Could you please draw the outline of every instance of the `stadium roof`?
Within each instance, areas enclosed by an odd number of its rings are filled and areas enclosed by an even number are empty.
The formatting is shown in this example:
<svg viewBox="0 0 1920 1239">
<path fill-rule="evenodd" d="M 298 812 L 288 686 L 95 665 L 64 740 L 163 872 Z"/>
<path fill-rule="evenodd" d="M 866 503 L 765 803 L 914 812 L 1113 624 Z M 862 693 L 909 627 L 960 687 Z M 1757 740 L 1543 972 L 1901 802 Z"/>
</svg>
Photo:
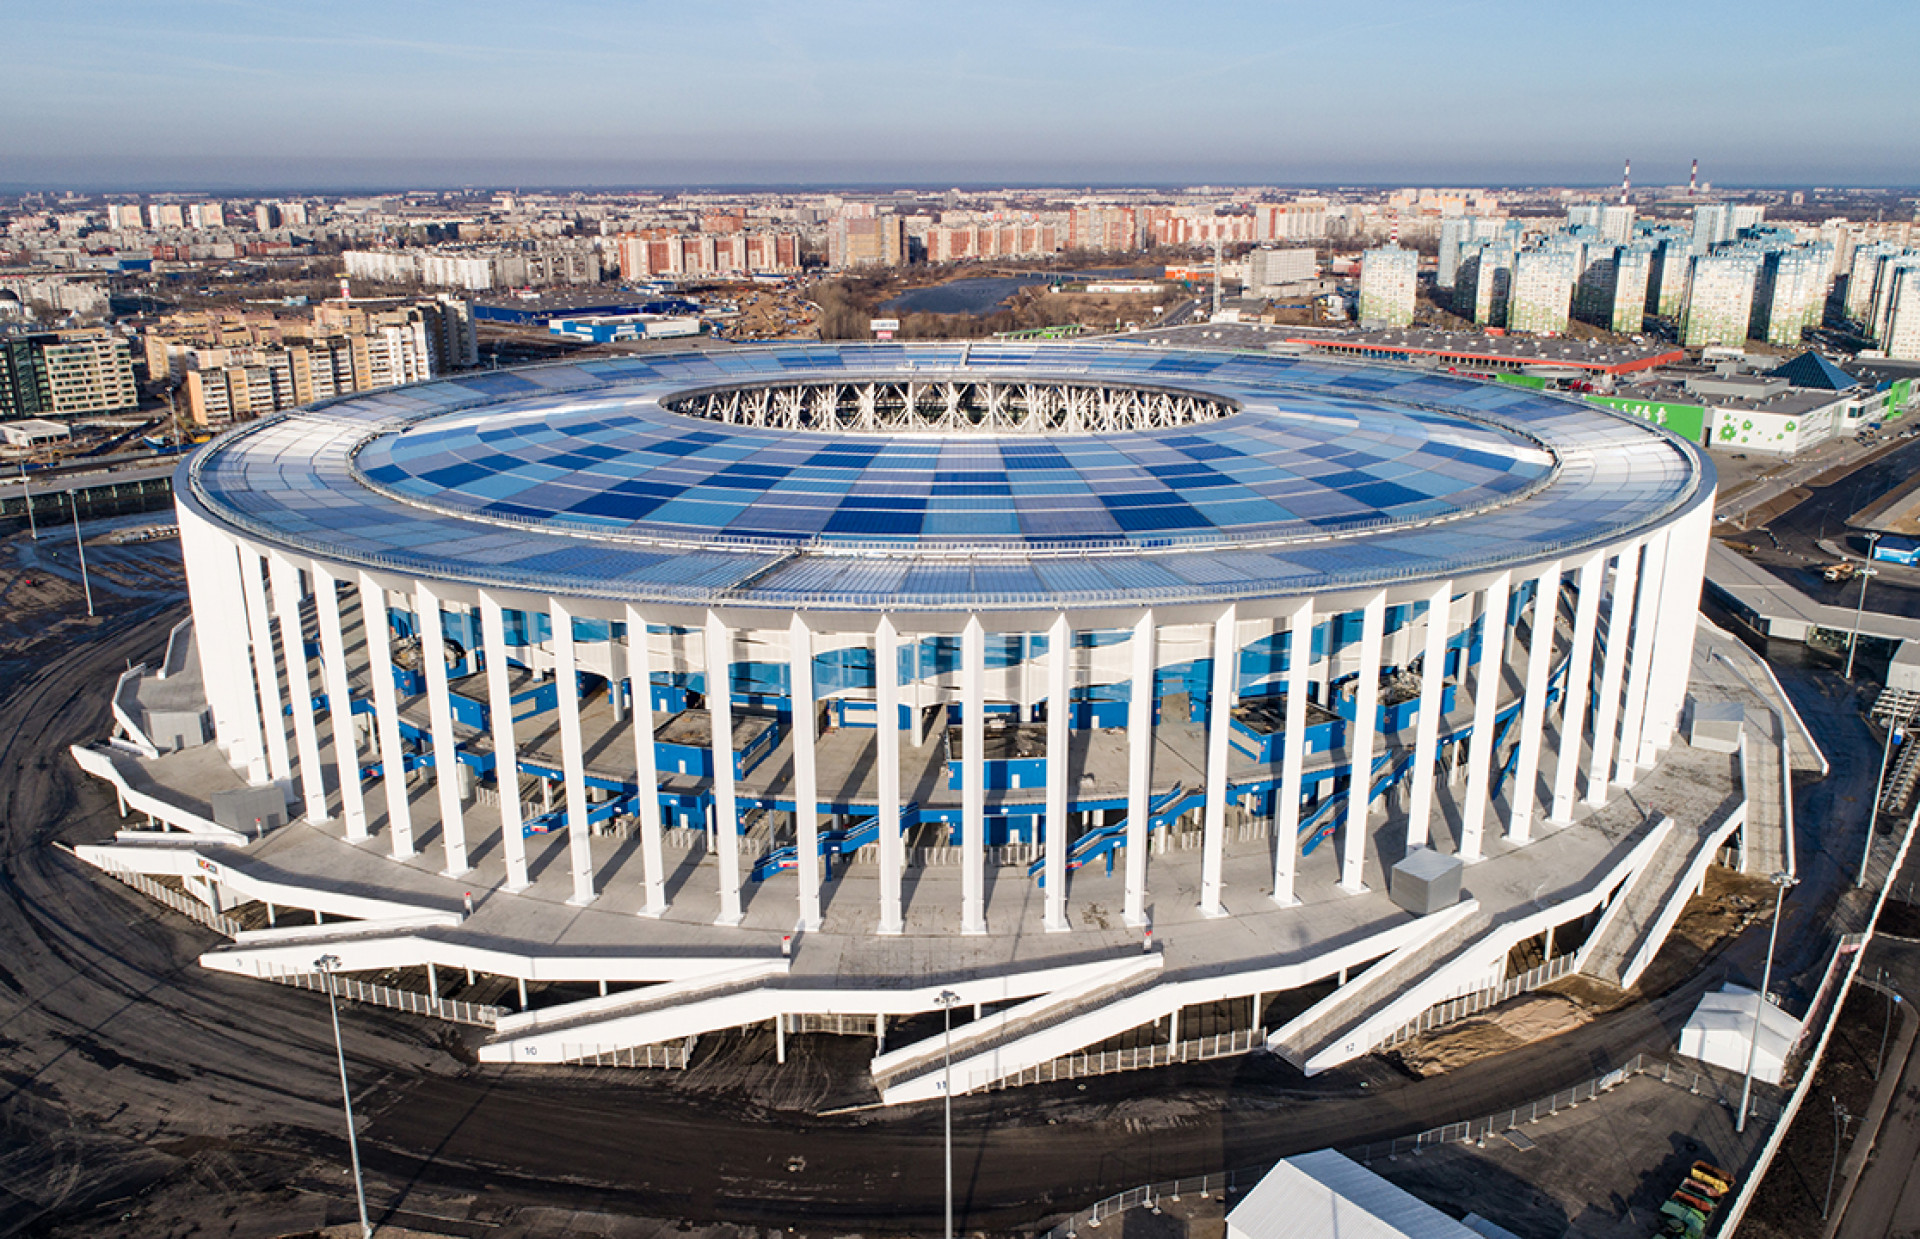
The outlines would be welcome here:
<svg viewBox="0 0 1920 1239">
<path fill-rule="evenodd" d="M 464 376 L 350 397 L 244 426 L 197 455 L 178 491 L 211 514 L 266 540 L 331 559 L 441 579 L 640 601 L 861 609 L 1123 605 L 1281 595 L 1461 573 L 1598 545 L 1657 523 L 1710 488 L 1710 467 L 1669 435 L 1578 401 L 1428 373 L 1282 358 L 1088 344 L 926 345 L 885 344 L 757 348 L 621 358 Z M 666 411 L 661 399 L 713 384 L 938 380 L 960 374 L 974 380 L 1163 386 L 1231 402 L 1241 411 L 1205 424 L 1093 434 L 846 432 L 749 428 Z"/>
</svg>

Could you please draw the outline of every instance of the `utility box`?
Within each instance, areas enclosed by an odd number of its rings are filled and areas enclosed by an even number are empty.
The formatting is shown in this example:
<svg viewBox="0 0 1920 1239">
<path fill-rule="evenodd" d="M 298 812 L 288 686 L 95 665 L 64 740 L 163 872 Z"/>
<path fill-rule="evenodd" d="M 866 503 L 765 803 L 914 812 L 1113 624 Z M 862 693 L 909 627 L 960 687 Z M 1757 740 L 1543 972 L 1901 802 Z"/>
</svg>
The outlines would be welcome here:
<svg viewBox="0 0 1920 1239">
<path fill-rule="evenodd" d="M 1689 697 L 1688 744 L 1704 751 L 1730 754 L 1738 750 L 1743 735 L 1745 708 L 1737 702 L 1705 702 Z"/>
<path fill-rule="evenodd" d="M 1464 865 L 1458 858 L 1425 847 L 1410 851 L 1390 872 L 1390 897 L 1396 904 L 1414 915 L 1424 916 L 1457 904 L 1461 897 Z"/>
<path fill-rule="evenodd" d="M 288 823 L 286 792 L 280 783 L 274 782 L 262 786 L 214 791 L 210 798 L 215 824 L 251 837 L 267 833 Z"/>
</svg>

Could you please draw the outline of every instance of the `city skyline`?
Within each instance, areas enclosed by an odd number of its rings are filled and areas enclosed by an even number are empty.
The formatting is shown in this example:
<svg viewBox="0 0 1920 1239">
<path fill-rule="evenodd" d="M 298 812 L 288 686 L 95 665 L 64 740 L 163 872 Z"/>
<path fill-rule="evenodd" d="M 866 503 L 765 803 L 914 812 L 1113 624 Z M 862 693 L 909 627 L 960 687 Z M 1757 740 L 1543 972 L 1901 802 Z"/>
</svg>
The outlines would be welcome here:
<svg viewBox="0 0 1920 1239">
<path fill-rule="evenodd" d="M 0 185 L 17 189 L 439 188 L 474 184 L 551 186 L 982 184 L 1608 184 L 1628 157 L 1642 185 L 1683 183 L 1692 158 L 1716 185 L 1905 185 L 1920 165 L 1920 101 L 1862 61 L 1863 45 L 1898 47 L 1920 35 L 1920 16 L 1908 7 L 1862 2 L 1812 28 L 1788 5 L 1612 6 L 1604 17 L 1496 3 L 1373 6 L 1365 15 L 1308 6 L 1215 5 L 1200 13 L 1134 4 L 912 11 L 852 1 L 812 7 L 801 21 L 775 6 L 544 5 L 536 19 L 503 4 L 331 5 L 320 28 L 309 10 L 274 4 L 186 3 L 159 10 L 118 0 L 85 24 L 42 11 L 12 15 L 13 70 L 0 85 L 0 105 L 13 120 L 0 144 Z"/>
</svg>

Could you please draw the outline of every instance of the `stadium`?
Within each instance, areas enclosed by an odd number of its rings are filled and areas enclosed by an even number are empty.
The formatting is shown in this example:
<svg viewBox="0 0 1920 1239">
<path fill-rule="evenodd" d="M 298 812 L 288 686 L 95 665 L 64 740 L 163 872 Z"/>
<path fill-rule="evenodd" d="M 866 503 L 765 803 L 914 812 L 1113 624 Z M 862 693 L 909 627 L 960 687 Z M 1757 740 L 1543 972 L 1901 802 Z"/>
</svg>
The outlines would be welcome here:
<svg viewBox="0 0 1920 1239">
<path fill-rule="evenodd" d="M 158 668 L 132 668 L 115 689 L 116 738 L 74 756 L 118 790 L 131 827 L 79 855 L 228 934 L 204 966 L 315 987 L 316 956 L 331 956 L 348 995 L 480 1027 L 483 1061 L 682 1067 L 701 1036 L 748 1025 L 873 1039 L 872 1082 L 887 1104 L 939 1096 L 948 1015 L 955 1092 L 1266 1049 L 1313 1073 L 1388 1044 L 1442 1008 L 1585 969 L 1629 983 L 1667 932 L 1689 874 L 1737 834 L 1743 816 L 1698 789 L 1741 783 L 1741 759 L 1682 739 L 1715 480 L 1700 453 L 1665 431 L 1570 398 L 1414 368 L 1101 343 L 787 346 L 639 355 L 449 378 L 330 401 L 238 427 L 183 464 L 175 486 L 192 611 Z"/>
</svg>

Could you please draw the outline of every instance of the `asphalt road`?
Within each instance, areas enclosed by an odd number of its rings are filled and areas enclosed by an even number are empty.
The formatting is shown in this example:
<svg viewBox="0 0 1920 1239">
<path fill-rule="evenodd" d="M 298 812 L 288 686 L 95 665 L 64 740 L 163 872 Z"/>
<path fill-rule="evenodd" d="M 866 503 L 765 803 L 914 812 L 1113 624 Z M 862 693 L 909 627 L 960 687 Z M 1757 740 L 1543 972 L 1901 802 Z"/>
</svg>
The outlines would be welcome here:
<svg viewBox="0 0 1920 1239">
<path fill-rule="evenodd" d="M 1727 534 L 1723 540 L 1751 547 L 1754 559 L 1798 586 L 1817 602 L 1852 608 L 1859 599 L 1860 584 L 1828 584 L 1819 572 L 1835 558 L 1817 544 L 1823 540 L 1835 542 L 1857 556 L 1865 555 L 1865 544 L 1849 545 L 1846 522 L 1856 511 L 1897 487 L 1910 483 L 1920 470 L 1920 439 L 1905 441 L 1875 457 L 1842 478 L 1825 485 L 1810 487 L 1808 497 L 1748 532 Z M 1910 617 L 1920 617 L 1920 570 L 1880 564 L 1883 575 L 1870 584 L 1867 601 L 1870 610 Z"/>
<path fill-rule="evenodd" d="M 315 995 L 205 972 L 193 961 L 214 939 L 75 861 L 51 843 L 104 838 L 118 823 L 111 796 L 73 768 L 65 746 L 107 734 L 110 675 L 127 659 L 156 654 L 180 605 L 154 602 L 109 615 L 63 653 L 0 688 L 0 1118 L 0 1233 L 90 1234 L 167 1200 L 169 1226 L 136 1224 L 141 1233 L 216 1233 L 237 1211 L 258 1227 L 279 1218 L 291 1230 L 350 1217 L 332 1049 L 323 1002 Z M 479 1068 L 441 1026 L 353 1006 L 342 1012 L 375 1208 L 403 1221 L 447 1216 L 446 1233 L 483 1234 L 527 1206 L 593 1209 L 632 1216 L 883 1231 L 933 1227 L 941 1216 L 942 1150 L 938 1107 L 817 1118 L 745 1083 L 858 1071 L 867 1049 L 851 1039 L 797 1038 L 786 1073 L 771 1073 L 771 1036 L 703 1041 L 703 1052 L 733 1058 L 685 1073 Z M 957 1204 L 962 1225 L 1004 1234 L 1140 1182 L 1259 1163 L 1313 1148 L 1385 1139 L 1524 1103 L 1601 1074 L 1641 1050 L 1667 1050 L 1695 999 L 1728 967 L 1747 972 L 1753 943 L 1744 941 L 1715 959 L 1683 962 L 1681 988 L 1552 1040 L 1424 1080 L 1408 1081 L 1378 1062 L 1308 1081 L 1265 1055 L 955 1101 Z"/>
<path fill-rule="evenodd" d="M 1903 1072 L 1857 1186 L 1836 1232 L 1838 1239 L 1880 1239 L 1920 1235 L 1920 1142 L 1920 1041 L 1904 1063 L 1892 1067 Z M 1920 942 L 1880 936 L 1863 964 L 1863 975 L 1878 975 L 1908 1002 L 1920 1000 Z"/>
</svg>

